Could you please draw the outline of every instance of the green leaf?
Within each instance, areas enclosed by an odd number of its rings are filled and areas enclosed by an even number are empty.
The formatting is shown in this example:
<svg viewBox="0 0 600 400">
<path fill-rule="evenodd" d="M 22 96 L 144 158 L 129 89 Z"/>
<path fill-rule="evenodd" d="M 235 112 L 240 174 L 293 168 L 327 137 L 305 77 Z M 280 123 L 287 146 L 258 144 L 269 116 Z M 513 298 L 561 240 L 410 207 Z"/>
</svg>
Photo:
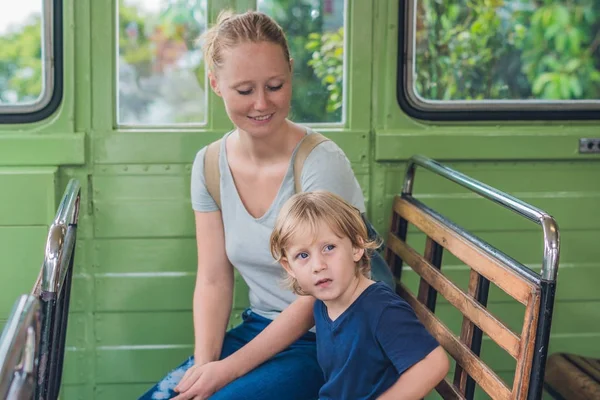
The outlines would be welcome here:
<svg viewBox="0 0 600 400">
<path fill-rule="evenodd" d="M 572 96 L 569 95 L 571 94 L 570 81 L 567 76 L 563 75 L 562 75 L 559 80 L 560 84 L 559 83 L 560 89 L 560 93 L 561 99 L 568 99 Z"/>
<path fill-rule="evenodd" d="M 534 94 L 539 95 L 547 84 L 552 81 L 553 77 L 553 74 L 549 73 L 545 73 L 541 75 L 535 80 L 535 81 L 533 85 L 532 90 Z"/>
<path fill-rule="evenodd" d="M 572 73 L 581 66 L 581 60 L 577 59 L 572 59 L 568 61 L 564 68 L 566 72 L 571 73 Z"/>
<path fill-rule="evenodd" d="M 573 94 L 575 98 L 581 98 L 583 94 L 583 90 L 582 89 L 581 84 L 577 76 L 571 76 L 570 79 L 570 89 Z"/>
<path fill-rule="evenodd" d="M 567 38 L 568 37 L 563 34 L 562 35 L 558 35 L 555 40 L 555 42 L 556 50 L 562 53 L 563 51 L 564 53 L 566 46 Z"/>
</svg>

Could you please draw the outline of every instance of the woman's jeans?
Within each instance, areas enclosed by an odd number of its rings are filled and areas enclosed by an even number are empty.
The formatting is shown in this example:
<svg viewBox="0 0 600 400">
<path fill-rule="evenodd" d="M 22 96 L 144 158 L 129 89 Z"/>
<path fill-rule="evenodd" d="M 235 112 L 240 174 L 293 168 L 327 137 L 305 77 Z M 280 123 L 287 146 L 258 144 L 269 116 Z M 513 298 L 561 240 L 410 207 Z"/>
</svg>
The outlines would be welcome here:
<svg viewBox="0 0 600 400">
<path fill-rule="evenodd" d="M 323 374 L 318 364 L 316 356 L 316 337 L 314 333 L 308 332 L 289 347 L 245 375 L 230 383 L 211 396 L 210 400 L 312 400 L 318 398 L 318 392 L 324 381 Z M 241 348 L 256 336 L 272 321 L 256 314 L 246 309 L 242 315 L 243 322 L 226 333 L 221 354 L 221 359 L 225 358 Z M 178 394 L 173 389 L 179 382 L 188 368 L 193 365 L 194 361 L 193 355 L 142 396 L 139 400 L 162 399 L 170 399 Z"/>
</svg>

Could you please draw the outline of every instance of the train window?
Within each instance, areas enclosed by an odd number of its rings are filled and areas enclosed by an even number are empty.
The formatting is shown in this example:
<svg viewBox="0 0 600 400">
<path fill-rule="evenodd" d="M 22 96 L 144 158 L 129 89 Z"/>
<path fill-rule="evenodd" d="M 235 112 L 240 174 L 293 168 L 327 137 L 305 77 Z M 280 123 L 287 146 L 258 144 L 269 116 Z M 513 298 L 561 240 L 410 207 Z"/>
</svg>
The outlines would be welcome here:
<svg viewBox="0 0 600 400">
<path fill-rule="evenodd" d="M 170 1 L 154 0 L 118 0 L 118 20 L 117 91 L 118 95 L 117 118 L 118 124 L 122 126 L 136 126 L 197 125 L 205 123 L 207 111 L 207 87 L 202 51 L 197 39 L 206 28 L 207 14 L 207 0 Z"/>
<path fill-rule="evenodd" d="M 344 122 L 345 28 L 345 0 L 257 0 L 257 9 L 274 18 L 282 27 L 287 37 L 291 55 L 294 60 L 294 86 L 291 110 L 291 118 L 297 122 L 308 123 L 340 123 Z"/>
<path fill-rule="evenodd" d="M 534 111 L 598 111 L 600 107 L 600 2 L 593 0 L 545 0 L 536 2 L 520 0 L 463 0 L 452 2 L 428 0 L 414 0 L 408 2 L 406 10 L 401 10 L 406 32 L 403 45 L 406 51 L 401 74 L 403 96 L 406 103 L 414 109 L 428 112 L 478 110 L 484 112 L 493 110 Z M 470 118 L 468 114 L 463 113 L 463 118 Z"/>
<path fill-rule="evenodd" d="M 56 47 L 60 47 L 60 43 L 55 43 L 53 35 L 58 28 L 55 22 L 60 22 L 60 17 L 55 20 L 55 14 L 60 14 L 60 2 L 55 0 L 21 0 L 11 3 L 11 7 L 4 7 L 0 13 L 0 122 L 31 122 L 42 118 L 46 116 L 48 108 L 55 95 L 55 73 L 58 65 L 62 65 L 61 60 L 53 63 L 53 57 L 57 58 Z"/>
</svg>

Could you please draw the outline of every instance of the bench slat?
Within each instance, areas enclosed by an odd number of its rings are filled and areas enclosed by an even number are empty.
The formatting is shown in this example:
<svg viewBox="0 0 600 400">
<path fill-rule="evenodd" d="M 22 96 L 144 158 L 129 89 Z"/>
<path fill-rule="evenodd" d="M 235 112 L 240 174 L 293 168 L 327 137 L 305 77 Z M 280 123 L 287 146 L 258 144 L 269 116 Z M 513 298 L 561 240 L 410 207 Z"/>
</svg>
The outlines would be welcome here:
<svg viewBox="0 0 600 400">
<path fill-rule="evenodd" d="M 475 300 L 467 295 L 451 281 L 422 257 L 393 234 L 389 235 L 388 246 L 397 254 L 423 278 L 445 298 L 464 315 L 466 316 L 499 345 L 510 354 L 513 358 L 518 359 L 520 343 L 519 337 L 501 322 L 494 317 L 487 309 L 482 306 Z"/>
<path fill-rule="evenodd" d="M 436 389 L 441 396 L 445 400 L 453 399 L 460 400 L 466 400 L 466 398 L 455 386 L 450 383 L 444 378 L 436 387 Z"/>
<path fill-rule="evenodd" d="M 463 319 L 461 329 L 460 340 L 468 347 L 471 349 L 475 326 L 472 321 L 463 315 Z M 457 365 L 455 370 L 454 383 L 463 393 L 466 392 L 466 387 L 468 379 L 468 375 L 460 365 Z M 480 276 L 475 270 L 471 269 L 470 274 L 468 288 L 468 295 L 475 297 L 478 291 L 480 282 L 479 278 Z"/>
<path fill-rule="evenodd" d="M 513 390 L 516 399 L 525 399 L 527 398 L 531 375 L 531 371 L 534 355 L 534 346 L 532 345 L 535 341 L 537 330 L 537 326 L 539 314 L 538 312 L 541 300 L 540 291 L 535 292 L 537 293 L 533 293 L 525 312 L 524 321 L 521 337 L 522 341 L 520 351 L 522 357 L 517 360 L 513 385 Z M 516 393 L 520 390 L 522 392 Z"/>
<path fill-rule="evenodd" d="M 447 249 L 459 259 L 521 303 L 526 306 L 531 294 L 535 290 L 534 285 L 522 279 L 520 275 L 508 267 L 501 261 L 485 253 L 452 230 L 427 215 L 421 210 L 400 197 L 396 197 L 394 204 L 394 211 L 413 224 L 424 233 L 442 246 Z"/>
<path fill-rule="evenodd" d="M 511 392 L 502 380 L 466 346 L 458 340 L 448 328 L 432 313 L 423 305 L 419 302 L 413 294 L 409 292 L 405 285 L 399 281 L 397 288 L 398 293 L 409 303 L 416 313 L 419 318 L 427 329 L 453 358 L 466 370 L 481 387 L 485 392 L 491 395 L 496 399 L 511 399 Z"/>
</svg>

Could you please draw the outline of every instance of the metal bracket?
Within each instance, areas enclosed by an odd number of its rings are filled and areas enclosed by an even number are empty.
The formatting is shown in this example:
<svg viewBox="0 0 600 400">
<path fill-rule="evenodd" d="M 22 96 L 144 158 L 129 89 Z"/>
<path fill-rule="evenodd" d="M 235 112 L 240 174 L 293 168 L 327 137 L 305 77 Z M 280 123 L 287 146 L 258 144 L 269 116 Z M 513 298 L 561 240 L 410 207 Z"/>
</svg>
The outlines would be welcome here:
<svg viewBox="0 0 600 400">
<path fill-rule="evenodd" d="M 580 138 L 579 141 L 579 152 L 580 154 L 585 153 L 600 153 L 600 138 Z"/>
</svg>

